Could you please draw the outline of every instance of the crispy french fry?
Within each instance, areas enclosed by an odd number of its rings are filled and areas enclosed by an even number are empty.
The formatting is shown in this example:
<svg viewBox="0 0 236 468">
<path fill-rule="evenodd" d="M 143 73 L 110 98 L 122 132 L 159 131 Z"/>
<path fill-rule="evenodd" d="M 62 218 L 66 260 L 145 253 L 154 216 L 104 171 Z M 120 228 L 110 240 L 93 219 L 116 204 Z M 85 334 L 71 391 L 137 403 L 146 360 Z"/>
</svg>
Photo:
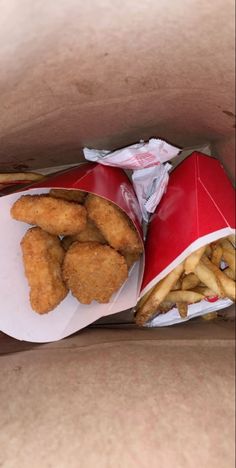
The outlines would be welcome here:
<svg viewBox="0 0 236 468">
<path fill-rule="evenodd" d="M 177 302 L 176 305 L 177 308 L 180 316 L 182 318 L 186 318 L 188 313 L 188 304 L 185 302 Z"/>
<path fill-rule="evenodd" d="M 180 291 L 171 291 L 167 294 L 166 299 L 166 301 L 174 302 L 175 303 L 180 302 L 184 302 L 189 304 L 194 303 L 201 301 L 205 297 L 201 294 L 193 291 L 186 290 L 184 291 L 182 290 L 178 290 Z"/>
<path fill-rule="evenodd" d="M 221 241 L 221 245 L 223 249 L 223 258 L 228 265 L 234 273 L 234 280 L 235 278 L 236 263 L 235 260 L 235 250 L 232 244 L 226 239 L 222 239 Z"/>
<path fill-rule="evenodd" d="M 161 313 L 165 313 L 172 309 L 174 307 L 174 303 L 166 301 L 164 301 L 159 305 L 158 310 Z"/>
<path fill-rule="evenodd" d="M 222 238 L 221 240 L 220 238 L 220 243 L 225 250 L 228 250 L 234 254 L 235 254 L 235 249 L 231 242 L 226 238 Z"/>
<path fill-rule="evenodd" d="M 205 256 L 203 256 L 201 261 L 202 261 L 204 265 L 212 271 L 215 275 L 215 276 L 220 282 L 222 286 L 226 296 L 235 301 L 236 297 L 236 287 L 235 282 L 228 277 L 215 265 Z"/>
<path fill-rule="evenodd" d="M 235 257 L 231 252 L 227 251 L 223 248 L 223 258 L 228 265 L 232 271 L 234 276 L 234 279 L 236 279 L 235 262 Z"/>
<path fill-rule="evenodd" d="M 217 312 L 211 312 L 209 313 L 208 313 L 202 316 L 202 320 L 203 319 L 207 321 L 215 320 L 217 317 Z"/>
<path fill-rule="evenodd" d="M 200 286 L 200 285 L 196 287 L 195 286 L 194 291 L 199 293 L 203 295 L 205 297 L 215 297 L 216 295 L 216 293 L 206 286 Z"/>
<path fill-rule="evenodd" d="M 211 257 L 212 252 L 211 245 L 208 244 L 206 247 L 205 254 L 209 257 Z"/>
<path fill-rule="evenodd" d="M 218 244 L 214 244 L 212 247 L 212 249 L 211 262 L 218 267 L 220 267 L 220 263 L 222 258 L 223 251 L 222 247 Z"/>
<path fill-rule="evenodd" d="M 160 305 L 158 309 L 161 313 L 164 313 L 170 310 L 174 305 L 174 303 L 166 302 L 168 301 L 163 301 Z M 144 304 L 148 299 L 156 286 L 155 286 L 149 290 L 139 301 L 137 305 L 137 310 L 144 305 Z M 175 284 L 178 284 L 178 280 L 177 283 Z"/>
<path fill-rule="evenodd" d="M 233 271 L 228 267 L 227 268 L 223 270 L 223 273 L 228 277 L 233 280 L 235 279 L 235 276 Z"/>
<path fill-rule="evenodd" d="M 151 294 L 155 287 L 155 286 L 149 290 L 139 301 L 137 305 L 137 309 L 138 309 L 143 306 L 143 305 L 147 300 Z"/>
<path fill-rule="evenodd" d="M 231 243 L 234 247 L 236 243 L 236 235 L 234 234 L 227 236 L 227 238 Z"/>
<path fill-rule="evenodd" d="M 20 181 L 27 181 L 31 182 L 39 180 L 43 178 L 44 176 L 40 174 L 36 173 L 28 172 L 23 172 L 17 173 L 0 173 L 0 184 L 5 184 L 16 183 Z"/>
<path fill-rule="evenodd" d="M 192 289 L 197 286 L 200 282 L 199 278 L 193 273 L 191 273 L 183 277 L 182 284 L 182 290 L 187 290 Z"/>
<path fill-rule="evenodd" d="M 201 247 L 190 255 L 185 261 L 184 265 L 184 269 L 187 275 L 188 274 L 194 272 L 195 268 L 198 264 L 200 260 L 206 249 L 206 246 L 202 246 L 204 247 Z"/>
<path fill-rule="evenodd" d="M 199 263 L 195 268 L 195 274 L 197 275 L 201 282 L 202 282 L 211 290 L 218 296 L 221 298 L 225 297 L 224 289 L 223 288 L 220 282 L 216 277 L 213 271 L 206 266 L 202 261 L 202 258 Z"/>
<path fill-rule="evenodd" d="M 136 313 L 135 320 L 137 324 L 141 326 L 145 324 L 155 313 L 158 309 L 159 305 L 163 302 L 168 293 L 177 281 L 181 275 L 183 271 L 183 264 L 180 264 L 173 270 L 154 287 L 150 295 L 140 308 L 139 307 Z"/>
<path fill-rule="evenodd" d="M 182 278 L 180 278 L 171 289 L 172 290 L 177 290 L 181 289 L 181 283 L 182 285 L 181 279 Z"/>
</svg>

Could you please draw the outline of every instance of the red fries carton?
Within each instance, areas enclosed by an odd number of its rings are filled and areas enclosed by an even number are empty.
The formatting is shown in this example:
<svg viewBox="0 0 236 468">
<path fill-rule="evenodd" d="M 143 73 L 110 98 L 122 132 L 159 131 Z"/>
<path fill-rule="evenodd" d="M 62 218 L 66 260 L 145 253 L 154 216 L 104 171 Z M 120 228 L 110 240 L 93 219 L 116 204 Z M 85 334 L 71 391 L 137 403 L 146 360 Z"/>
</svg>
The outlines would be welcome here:
<svg viewBox="0 0 236 468">
<path fill-rule="evenodd" d="M 58 173 L 17 192 L 0 198 L 0 257 L 1 261 L 0 276 L 1 309 L 0 320 L 0 330 L 15 338 L 35 342 L 43 342 L 59 340 L 73 333 L 95 321 L 102 316 L 119 312 L 135 306 L 139 293 L 143 270 L 143 260 L 136 262 L 129 272 L 129 277 L 118 292 L 113 295 L 111 301 L 107 304 L 100 304 L 95 301 L 89 305 L 80 304 L 71 293 L 52 311 L 47 314 L 39 315 L 31 309 L 29 298 L 29 288 L 24 272 L 20 243 L 23 236 L 30 226 L 22 222 L 16 221 L 10 216 L 10 210 L 13 204 L 22 194 L 37 194 L 48 193 L 50 188 L 78 189 L 101 196 L 114 203 L 126 213 L 135 226 L 142 239 L 141 216 L 138 203 L 131 184 L 123 170 L 97 164 L 87 163 L 75 168 Z"/>
<path fill-rule="evenodd" d="M 198 152 L 194 152 L 187 158 L 171 173 L 167 191 L 156 210 L 150 222 L 145 248 L 145 268 L 140 297 L 141 297 L 194 251 L 202 246 L 225 236 L 235 233 L 235 193 L 232 185 L 219 161 L 212 157 L 207 156 Z M 167 324 L 167 314 L 163 314 L 157 321 L 161 324 Z M 202 304 L 193 304 L 194 311 L 202 313 Z M 172 312 L 172 320 L 169 324 L 184 320 L 182 319 L 176 320 L 179 316 L 177 311 L 175 316 Z M 232 302 L 227 300 L 216 301 L 222 303 L 221 309 Z"/>
</svg>

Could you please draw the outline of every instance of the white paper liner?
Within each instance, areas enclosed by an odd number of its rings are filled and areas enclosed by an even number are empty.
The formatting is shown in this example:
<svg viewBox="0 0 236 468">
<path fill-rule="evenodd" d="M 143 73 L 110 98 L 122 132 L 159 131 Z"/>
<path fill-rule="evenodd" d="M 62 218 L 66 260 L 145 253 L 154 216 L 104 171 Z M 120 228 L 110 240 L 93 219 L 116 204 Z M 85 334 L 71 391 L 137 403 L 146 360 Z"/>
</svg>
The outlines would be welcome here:
<svg viewBox="0 0 236 468">
<path fill-rule="evenodd" d="M 12 219 L 10 213 L 11 205 L 22 195 L 48 193 L 49 188 L 38 188 L 12 194 L 1 198 L 0 203 L 1 210 L 0 227 L 0 291 L 1 301 L 0 330 L 9 335 L 20 340 L 35 342 L 46 342 L 59 340 L 85 327 L 103 316 L 117 313 L 135 306 L 140 288 L 144 263 L 143 259 L 136 263 L 129 273 L 129 277 L 122 287 L 112 298 L 110 304 L 99 304 L 95 302 L 89 305 L 82 305 L 70 294 L 50 313 L 43 315 L 36 314 L 31 308 L 29 300 L 29 287 L 24 272 L 20 243 L 23 236 L 30 227 L 29 225 Z"/>
<path fill-rule="evenodd" d="M 227 299 L 221 299 L 215 302 L 208 302 L 206 299 L 198 303 L 192 304 L 188 306 L 188 314 L 186 318 L 181 318 L 177 309 L 178 308 L 174 308 L 165 314 L 161 314 L 157 316 L 144 326 L 149 327 L 160 327 L 169 326 L 185 322 L 191 319 L 201 316 L 205 315 L 211 312 L 215 312 L 229 306 L 234 303 L 231 300 L 226 298 Z"/>
</svg>

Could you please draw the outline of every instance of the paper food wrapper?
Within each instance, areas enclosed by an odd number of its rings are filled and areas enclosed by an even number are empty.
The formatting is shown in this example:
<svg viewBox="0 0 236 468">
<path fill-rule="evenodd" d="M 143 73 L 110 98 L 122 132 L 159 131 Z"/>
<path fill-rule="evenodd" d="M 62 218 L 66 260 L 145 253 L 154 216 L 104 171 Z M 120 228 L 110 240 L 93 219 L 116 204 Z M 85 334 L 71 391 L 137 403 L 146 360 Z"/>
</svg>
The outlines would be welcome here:
<svg viewBox="0 0 236 468">
<path fill-rule="evenodd" d="M 222 166 L 218 160 L 195 151 L 187 158 L 171 173 L 167 191 L 151 220 L 148 230 L 145 248 L 145 268 L 141 290 L 140 298 L 179 264 L 183 261 L 193 252 L 204 245 L 231 234 L 235 234 L 235 191 Z M 215 300 L 214 304 L 205 299 L 199 303 L 190 305 L 187 319 L 181 319 L 176 308 L 164 314 L 160 314 L 150 322 L 149 326 L 159 326 L 170 325 L 226 307 L 233 302 L 228 299 Z"/>
<path fill-rule="evenodd" d="M 91 149 L 87 148 L 83 149 L 84 155 L 87 160 L 114 167 L 118 167 L 133 171 L 132 180 L 135 192 L 138 199 L 144 221 L 148 222 L 150 214 L 153 213 L 165 191 L 168 183 L 169 177 L 168 172 L 171 168 L 171 164 L 164 164 L 176 156 L 180 151 L 180 149 L 160 139 L 153 138 L 146 142 L 141 140 L 139 143 L 113 151 Z"/>
<path fill-rule="evenodd" d="M 101 166 L 101 165 L 87 163 L 78 167 L 47 178 L 28 188 L 0 198 L 0 257 L 1 261 L 0 276 L 0 291 L 1 301 L 0 330 L 17 339 L 35 342 L 45 342 L 59 340 L 85 327 L 103 316 L 117 313 L 135 306 L 139 294 L 143 271 L 143 259 L 135 263 L 129 273 L 129 277 L 118 292 L 114 294 L 109 304 L 100 304 L 95 301 L 89 305 L 81 305 L 71 293 L 52 311 L 47 314 L 39 315 L 31 309 L 29 298 L 29 288 L 24 272 L 20 242 L 25 233 L 29 229 L 30 225 L 11 219 L 10 210 L 14 202 L 22 195 L 48 193 L 50 188 L 79 189 L 104 197 L 117 205 L 128 215 L 142 238 L 141 222 L 141 216 L 138 203 L 129 179 L 121 169 Z"/>
</svg>

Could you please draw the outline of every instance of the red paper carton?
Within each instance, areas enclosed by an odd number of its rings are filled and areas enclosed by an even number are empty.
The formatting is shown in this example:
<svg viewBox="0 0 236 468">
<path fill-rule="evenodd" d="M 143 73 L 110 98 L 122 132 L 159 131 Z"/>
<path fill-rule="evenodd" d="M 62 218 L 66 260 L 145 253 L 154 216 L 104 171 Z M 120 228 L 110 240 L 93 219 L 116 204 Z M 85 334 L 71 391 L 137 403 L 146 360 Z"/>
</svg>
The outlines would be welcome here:
<svg viewBox="0 0 236 468">
<path fill-rule="evenodd" d="M 95 321 L 102 316 L 122 311 L 135 306 L 139 294 L 143 268 L 143 260 L 138 261 L 130 271 L 128 279 L 121 288 L 112 298 L 108 304 L 101 304 L 94 302 L 89 305 L 82 305 L 70 294 L 60 303 L 58 307 L 49 313 L 41 316 L 34 312 L 30 307 L 28 285 L 24 274 L 20 244 L 21 239 L 29 227 L 27 224 L 16 221 L 11 218 L 10 211 L 12 204 L 23 194 L 34 194 L 47 193 L 50 188 L 79 189 L 104 197 L 114 203 L 126 213 L 134 224 L 141 237 L 142 231 L 140 222 L 141 216 L 138 203 L 131 184 L 123 170 L 116 168 L 89 163 L 58 173 L 17 192 L 0 198 L 0 257 L 1 261 L 0 276 L 0 288 L 2 312 L 0 316 L 0 330 L 16 338 L 34 342 L 54 341 L 67 336 Z"/>
<path fill-rule="evenodd" d="M 140 297 L 141 297 L 152 287 L 190 254 L 201 246 L 225 236 L 235 233 L 235 193 L 232 185 L 219 161 L 198 152 L 194 152 L 187 158 L 171 173 L 167 191 L 152 217 L 149 227 L 146 241 L 145 252 L 146 259 L 145 268 Z"/>
</svg>

